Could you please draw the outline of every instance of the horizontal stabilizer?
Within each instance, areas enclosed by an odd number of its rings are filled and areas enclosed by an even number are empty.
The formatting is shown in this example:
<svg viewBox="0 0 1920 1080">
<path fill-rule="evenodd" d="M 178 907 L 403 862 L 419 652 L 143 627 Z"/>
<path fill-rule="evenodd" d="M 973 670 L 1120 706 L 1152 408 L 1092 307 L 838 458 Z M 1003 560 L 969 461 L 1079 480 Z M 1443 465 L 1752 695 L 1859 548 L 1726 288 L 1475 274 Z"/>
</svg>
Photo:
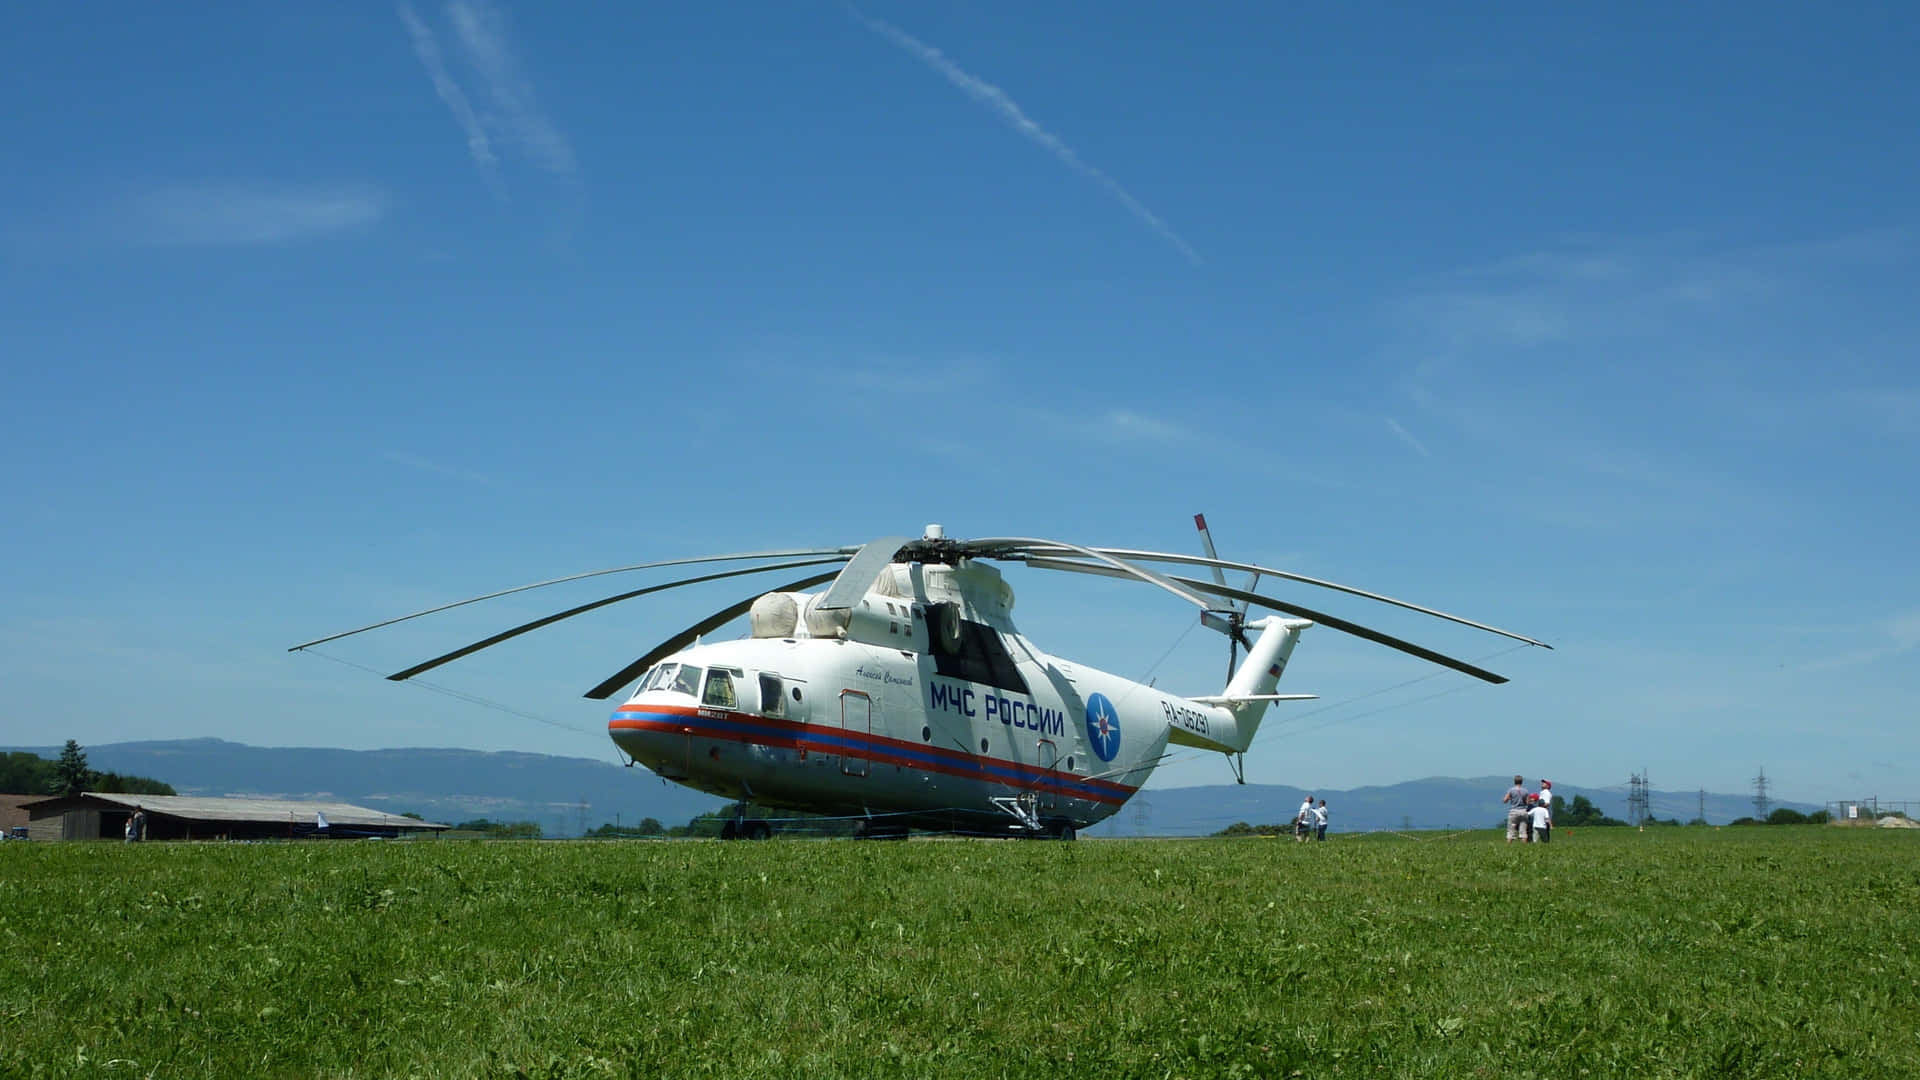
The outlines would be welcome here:
<svg viewBox="0 0 1920 1080">
<path fill-rule="evenodd" d="M 1320 695 L 1314 694 L 1253 694 L 1249 695 L 1216 695 L 1191 697 L 1186 700 L 1209 705 L 1230 706 L 1242 703 L 1317 700 Z"/>
</svg>

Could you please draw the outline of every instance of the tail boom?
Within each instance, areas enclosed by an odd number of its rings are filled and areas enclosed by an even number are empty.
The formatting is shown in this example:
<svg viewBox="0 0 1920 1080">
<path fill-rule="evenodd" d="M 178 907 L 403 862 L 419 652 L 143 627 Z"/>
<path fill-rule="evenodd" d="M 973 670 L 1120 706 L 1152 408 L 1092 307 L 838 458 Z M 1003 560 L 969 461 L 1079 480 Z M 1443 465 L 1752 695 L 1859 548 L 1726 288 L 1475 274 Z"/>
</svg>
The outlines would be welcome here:
<svg viewBox="0 0 1920 1080">
<path fill-rule="evenodd" d="M 1234 674 L 1223 694 L 1187 699 L 1206 709 L 1213 718 L 1205 735 L 1175 724 L 1170 735 L 1171 742 L 1229 753 L 1244 753 L 1250 746 L 1271 701 L 1311 700 L 1316 694 L 1279 694 L 1274 692 L 1303 630 L 1314 625 L 1312 621 L 1271 616 L 1247 622 L 1247 628 L 1261 631 L 1252 644 L 1245 662 Z"/>
</svg>

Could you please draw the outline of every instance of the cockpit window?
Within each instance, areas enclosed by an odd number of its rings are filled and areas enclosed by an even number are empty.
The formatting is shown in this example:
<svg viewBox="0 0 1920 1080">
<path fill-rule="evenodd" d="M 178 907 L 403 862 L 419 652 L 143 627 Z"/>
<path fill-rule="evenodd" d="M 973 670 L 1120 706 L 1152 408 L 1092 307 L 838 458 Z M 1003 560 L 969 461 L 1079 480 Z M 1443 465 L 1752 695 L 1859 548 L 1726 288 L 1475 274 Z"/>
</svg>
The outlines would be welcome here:
<svg viewBox="0 0 1920 1080">
<path fill-rule="evenodd" d="M 687 662 L 674 674 L 674 685 L 666 686 L 666 690 L 671 690 L 677 694 L 684 694 L 689 698 L 699 698 L 701 694 L 701 670 Z"/>
<path fill-rule="evenodd" d="M 726 708 L 736 708 L 737 700 L 731 675 L 726 671 L 715 669 L 709 673 L 702 699 L 703 704 Z"/>
<path fill-rule="evenodd" d="M 782 682 L 779 676 L 763 673 L 758 676 L 762 712 L 766 715 L 778 717 L 784 715 L 784 701 L 782 693 Z"/>
</svg>

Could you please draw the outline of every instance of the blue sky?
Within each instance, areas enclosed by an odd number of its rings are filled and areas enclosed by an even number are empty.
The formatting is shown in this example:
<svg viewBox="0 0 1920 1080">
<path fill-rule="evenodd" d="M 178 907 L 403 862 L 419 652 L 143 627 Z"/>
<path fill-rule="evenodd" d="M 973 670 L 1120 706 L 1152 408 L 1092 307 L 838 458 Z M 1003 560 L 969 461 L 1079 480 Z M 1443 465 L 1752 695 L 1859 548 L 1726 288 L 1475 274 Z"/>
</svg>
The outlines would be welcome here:
<svg viewBox="0 0 1920 1080">
<path fill-rule="evenodd" d="M 386 672 L 519 621 L 635 584 L 603 582 L 500 600 L 296 656 L 290 644 L 443 601 L 578 570 L 710 552 L 856 542 L 941 521 L 953 536 L 1034 535 L 1121 546 L 1194 551 L 1191 514 L 1206 511 L 1223 554 L 1395 594 L 1552 641 L 1488 661 L 1515 681 L 1492 688 L 1321 628 L 1308 633 L 1283 688 L 1326 696 L 1271 719 L 1247 765 L 1250 780 L 1334 787 L 1516 771 L 1602 786 L 1644 768 L 1657 788 L 1745 791 L 1761 767 L 1784 799 L 1920 798 L 1920 590 L 1912 477 L 1920 444 L 1920 162 L 1914 21 L 1902 5 L 1623 6 L 1601 14 L 1490 8 L 980 4 L 519 6 L 428 3 L 27 8 L 9 15 L 0 75 L 0 442 L 10 494 L 0 522 L 0 744 L 217 736 L 260 745 L 444 745 L 616 757 L 585 687 L 743 590 L 715 584 L 611 609 L 443 669 L 433 681 L 490 705 L 388 683 L 349 664 Z M 1022 628 L 1052 652 L 1192 694 L 1219 691 L 1225 647 L 1176 601 L 1142 588 L 1010 568 Z M 1476 660 L 1503 651 L 1502 640 L 1298 588 L 1285 595 Z M 1222 781 L 1225 765 L 1199 755 L 1164 767 L 1157 785 Z"/>
</svg>

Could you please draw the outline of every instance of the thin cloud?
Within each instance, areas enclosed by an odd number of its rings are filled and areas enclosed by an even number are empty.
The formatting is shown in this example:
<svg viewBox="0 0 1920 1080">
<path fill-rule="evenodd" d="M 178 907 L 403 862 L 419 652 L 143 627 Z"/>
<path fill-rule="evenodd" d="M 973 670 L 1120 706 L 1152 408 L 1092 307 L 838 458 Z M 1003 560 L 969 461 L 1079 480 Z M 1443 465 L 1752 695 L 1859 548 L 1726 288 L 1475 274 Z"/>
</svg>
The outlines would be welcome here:
<svg viewBox="0 0 1920 1080">
<path fill-rule="evenodd" d="M 1158 442 L 1169 442 L 1182 438 L 1183 432 L 1179 426 L 1125 409 L 1114 409 L 1107 413 L 1095 429 L 1129 442 L 1147 441 Z"/>
<path fill-rule="evenodd" d="M 488 476 L 450 466 L 416 455 L 394 451 L 382 452 L 381 457 L 392 463 L 421 472 L 460 480 L 483 485 L 491 485 L 492 481 Z"/>
<path fill-rule="evenodd" d="M 367 225 L 381 218 L 389 202 L 383 191 L 364 185 L 279 185 L 225 182 L 161 187 L 138 195 L 131 201 L 132 229 L 135 240 L 161 246 L 243 246 L 287 243 Z"/>
<path fill-rule="evenodd" d="M 1868 647 L 1807 662 L 1796 666 L 1793 670 L 1804 672 L 1829 670 L 1867 665 L 1890 657 L 1906 654 L 1920 647 L 1920 611 L 1907 611 L 1880 621 L 1871 628 L 1880 638 L 1879 642 Z"/>
<path fill-rule="evenodd" d="M 1093 444 L 1112 446 L 1164 445 L 1183 441 L 1189 432 L 1176 424 L 1123 408 L 1110 408 L 1101 412 L 1080 414 L 1035 407 L 1018 409 L 1016 424 L 1047 433 L 1078 446 Z"/>
<path fill-rule="evenodd" d="M 436 37 L 431 29 L 419 19 L 410 5 L 402 4 L 399 13 L 408 30 L 416 54 L 429 74 L 437 95 L 452 113 L 466 136 L 469 153 L 487 185 L 498 196 L 505 196 L 498 170 L 498 160 L 493 151 L 490 138 L 465 93 L 448 72 Z"/>
<path fill-rule="evenodd" d="M 939 50 L 924 43 L 889 23 L 870 17 L 850 6 L 849 13 L 869 29 L 920 60 L 976 101 L 993 111 L 1020 134 L 1049 152 L 1060 162 L 1103 187 L 1135 216 L 1172 244 L 1196 266 L 1203 261 L 1197 252 L 1165 222 L 1109 175 L 1085 161 L 1071 148 L 1031 118 L 1001 89 L 966 72 Z"/>
<path fill-rule="evenodd" d="M 1840 391 L 1834 397 L 1843 412 L 1854 417 L 1863 417 L 1886 433 L 1897 435 L 1909 435 L 1920 433 L 1920 390 L 1905 388 L 1880 388 L 1882 389 Z"/>
<path fill-rule="evenodd" d="M 1390 430 L 1401 440 L 1424 457 L 1432 457 L 1431 452 L 1399 423 L 1395 419 L 1388 417 L 1386 422 Z"/>
<path fill-rule="evenodd" d="M 500 158 L 495 145 L 516 147 L 537 169 L 569 181 L 578 176 L 578 162 L 569 140 L 540 107 L 531 81 L 526 77 L 514 53 L 504 12 L 483 0 L 450 0 L 445 9 L 458 55 L 477 86 L 470 94 L 449 68 L 437 34 L 407 3 L 399 7 L 400 16 L 441 101 L 445 104 L 466 136 L 469 154 L 491 191 L 504 198 Z M 482 98 L 489 108 L 480 111 L 472 101 Z"/>
<path fill-rule="evenodd" d="M 509 45 L 504 14 L 492 5 L 476 0 L 455 0 L 446 7 L 467 61 L 479 72 L 488 95 L 500 114 L 499 121 L 507 137 L 528 151 L 537 166 L 554 175 L 571 177 L 577 171 L 577 163 L 569 141 L 540 109 L 532 86 L 522 73 Z"/>
</svg>

